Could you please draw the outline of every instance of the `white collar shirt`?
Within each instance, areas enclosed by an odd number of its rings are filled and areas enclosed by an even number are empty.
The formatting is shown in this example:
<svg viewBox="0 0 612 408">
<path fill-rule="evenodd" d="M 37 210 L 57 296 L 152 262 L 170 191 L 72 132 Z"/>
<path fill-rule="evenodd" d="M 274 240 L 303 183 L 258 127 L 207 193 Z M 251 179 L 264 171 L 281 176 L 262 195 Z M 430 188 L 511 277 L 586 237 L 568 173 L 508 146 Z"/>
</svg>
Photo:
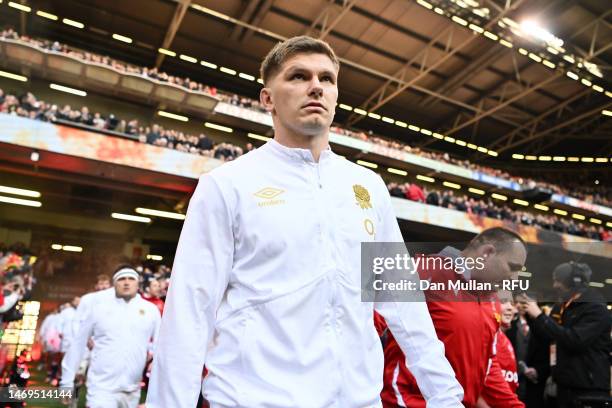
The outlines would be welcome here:
<svg viewBox="0 0 612 408">
<path fill-rule="evenodd" d="M 382 388 L 383 356 L 380 341 L 373 323 L 374 303 L 361 302 L 360 242 L 403 242 L 384 181 L 374 173 L 338 156 L 329 149 L 323 151 L 317 163 L 309 150 L 288 148 L 273 140 L 258 149 L 203 175 L 191 200 L 176 253 L 147 400 L 147 408 L 193 407 L 197 400 L 203 363 L 209 369 L 202 390 L 213 407 L 324 407 L 357 408 L 381 406 L 379 394 Z M 410 367 L 431 407 L 461 407 L 462 390 L 444 356 L 443 345 L 438 341 L 425 303 L 376 303 L 376 308 L 385 318 L 396 339 L 411 361 Z M 356 190 L 368 192 L 367 204 L 357 199 Z"/>
</svg>

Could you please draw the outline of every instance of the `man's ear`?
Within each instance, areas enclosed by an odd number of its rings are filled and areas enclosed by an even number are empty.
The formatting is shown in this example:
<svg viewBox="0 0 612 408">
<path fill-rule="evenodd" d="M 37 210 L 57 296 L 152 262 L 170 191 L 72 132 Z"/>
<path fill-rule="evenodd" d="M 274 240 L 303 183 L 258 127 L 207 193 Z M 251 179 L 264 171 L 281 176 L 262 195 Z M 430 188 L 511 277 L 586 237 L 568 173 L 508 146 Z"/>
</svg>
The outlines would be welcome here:
<svg viewBox="0 0 612 408">
<path fill-rule="evenodd" d="M 263 106 L 268 112 L 272 113 L 274 109 L 274 105 L 270 89 L 265 87 L 260 90 L 260 102 L 261 106 Z"/>
</svg>

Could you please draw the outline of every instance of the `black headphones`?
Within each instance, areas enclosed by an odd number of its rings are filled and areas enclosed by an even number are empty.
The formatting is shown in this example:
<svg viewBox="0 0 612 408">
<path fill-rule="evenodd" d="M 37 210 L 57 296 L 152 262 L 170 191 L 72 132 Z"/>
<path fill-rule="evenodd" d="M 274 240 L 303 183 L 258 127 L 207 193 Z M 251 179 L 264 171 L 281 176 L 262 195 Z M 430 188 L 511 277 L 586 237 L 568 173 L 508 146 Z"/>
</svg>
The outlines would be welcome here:
<svg viewBox="0 0 612 408">
<path fill-rule="evenodd" d="M 585 263 L 578 263 L 570 260 L 569 265 L 571 266 L 570 279 L 573 287 L 579 287 L 583 286 L 583 287 L 587 286 L 590 279 L 591 271 L 590 267 Z"/>
</svg>

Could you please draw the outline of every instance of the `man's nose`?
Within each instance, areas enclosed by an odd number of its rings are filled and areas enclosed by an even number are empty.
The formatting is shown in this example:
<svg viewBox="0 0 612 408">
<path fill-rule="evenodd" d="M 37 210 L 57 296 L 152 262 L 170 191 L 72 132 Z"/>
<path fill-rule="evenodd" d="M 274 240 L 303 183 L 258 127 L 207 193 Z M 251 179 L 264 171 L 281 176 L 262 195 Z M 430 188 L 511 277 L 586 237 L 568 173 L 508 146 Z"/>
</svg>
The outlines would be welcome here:
<svg viewBox="0 0 612 408">
<path fill-rule="evenodd" d="M 310 81 L 309 94 L 309 95 L 313 95 L 322 96 L 323 90 L 323 88 L 320 81 L 319 81 L 318 77 L 314 76 L 312 77 L 314 78 Z"/>
</svg>

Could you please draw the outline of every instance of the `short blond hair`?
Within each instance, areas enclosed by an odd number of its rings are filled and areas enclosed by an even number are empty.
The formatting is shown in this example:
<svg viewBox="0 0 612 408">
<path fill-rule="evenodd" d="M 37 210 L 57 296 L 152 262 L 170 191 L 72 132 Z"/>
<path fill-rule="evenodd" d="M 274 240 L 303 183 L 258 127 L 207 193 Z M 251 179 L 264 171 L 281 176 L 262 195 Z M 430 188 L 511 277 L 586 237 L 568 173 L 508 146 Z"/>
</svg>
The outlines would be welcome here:
<svg viewBox="0 0 612 408">
<path fill-rule="evenodd" d="M 340 66 L 339 61 L 335 53 L 331 47 L 327 42 L 308 36 L 296 36 L 276 44 L 266 56 L 263 61 L 260 68 L 260 74 L 264 84 L 278 73 L 284 62 L 291 57 L 298 54 L 323 54 L 329 57 L 338 71 Z"/>
</svg>

